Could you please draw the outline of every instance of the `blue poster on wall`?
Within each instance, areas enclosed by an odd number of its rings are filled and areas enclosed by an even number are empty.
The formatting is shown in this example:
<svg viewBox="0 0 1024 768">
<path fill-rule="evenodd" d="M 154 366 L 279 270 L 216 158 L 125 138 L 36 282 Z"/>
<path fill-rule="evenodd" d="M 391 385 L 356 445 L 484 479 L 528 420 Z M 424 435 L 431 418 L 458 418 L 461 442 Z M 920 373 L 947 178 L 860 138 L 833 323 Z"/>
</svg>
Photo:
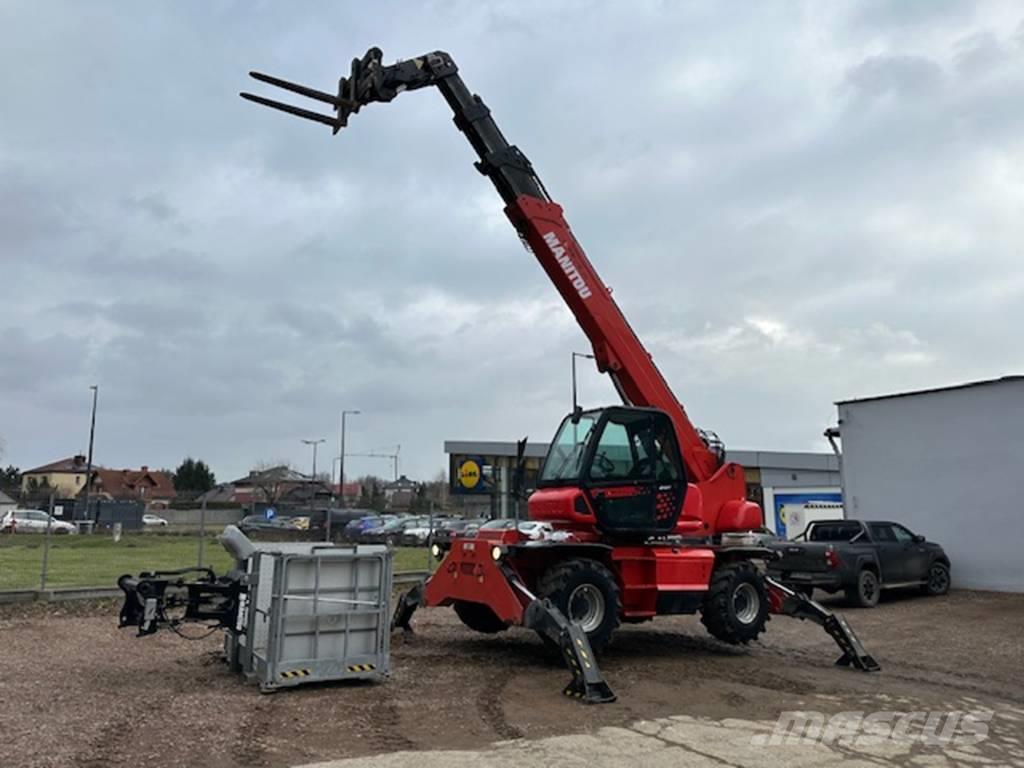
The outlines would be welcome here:
<svg viewBox="0 0 1024 768">
<path fill-rule="evenodd" d="M 820 492 L 818 493 L 775 493 L 774 498 L 774 510 L 775 532 L 781 538 L 787 538 L 787 524 L 784 505 L 802 504 L 819 501 L 842 503 L 842 492 Z"/>
</svg>

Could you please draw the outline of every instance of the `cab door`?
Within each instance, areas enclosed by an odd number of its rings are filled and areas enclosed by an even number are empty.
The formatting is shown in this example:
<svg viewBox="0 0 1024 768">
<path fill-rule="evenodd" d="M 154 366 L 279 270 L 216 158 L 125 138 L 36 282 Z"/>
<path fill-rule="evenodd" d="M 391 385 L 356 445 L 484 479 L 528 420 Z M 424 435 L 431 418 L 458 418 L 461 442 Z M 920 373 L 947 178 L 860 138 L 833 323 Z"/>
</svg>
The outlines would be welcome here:
<svg viewBox="0 0 1024 768">
<path fill-rule="evenodd" d="M 645 536 L 668 532 L 673 528 L 682 506 L 686 483 L 671 421 L 659 410 L 608 409 L 598 436 L 589 451 L 583 485 L 596 515 L 599 526 L 608 533 L 630 534 Z"/>
<path fill-rule="evenodd" d="M 893 532 L 902 550 L 904 577 L 905 581 L 927 581 L 930 563 L 929 552 L 922 541 L 906 528 L 898 524 L 892 524 Z"/>
<path fill-rule="evenodd" d="M 904 561 L 905 553 L 902 545 L 897 539 L 892 525 L 888 523 L 873 523 L 869 523 L 871 536 L 875 543 L 881 571 L 881 580 L 883 584 L 889 584 L 900 583 L 907 580 Z"/>
</svg>

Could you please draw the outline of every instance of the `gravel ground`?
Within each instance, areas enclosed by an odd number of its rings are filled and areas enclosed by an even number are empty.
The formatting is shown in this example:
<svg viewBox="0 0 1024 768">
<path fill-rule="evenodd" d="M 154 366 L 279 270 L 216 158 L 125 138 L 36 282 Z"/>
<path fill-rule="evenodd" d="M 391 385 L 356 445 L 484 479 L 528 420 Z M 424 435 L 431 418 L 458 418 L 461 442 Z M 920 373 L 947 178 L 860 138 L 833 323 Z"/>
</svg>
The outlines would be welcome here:
<svg viewBox="0 0 1024 768">
<path fill-rule="evenodd" d="M 190 643 L 170 633 L 137 640 L 130 630 L 116 630 L 117 607 L 113 602 L 0 607 L 0 764 L 6 768 L 45 766 L 287 766 L 406 750 L 477 749 L 496 741 L 605 733 L 665 717 L 771 722 L 784 710 L 809 709 L 824 711 L 994 708 L 989 759 L 1002 765 L 1017 764 L 1011 745 L 1024 743 L 1024 721 L 1019 716 L 1024 700 L 1024 595 L 957 592 L 943 599 L 894 598 L 873 610 L 843 609 L 867 647 L 883 666 L 882 673 L 869 675 L 832 667 L 836 647 L 817 626 L 782 618 L 773 619 L 765 640 L 748 649 L 732 649 L 711 640 L 694 617 L 675 617 L 623 628 L 602 660 L 603 672 L 620 699 L 613 705 L 587 707 L 558 695 L 569 675 L 530 633 L 518 631 L 483 637 L 463 628 L 449 609 L 420 610 L 415 636 L 394 638 L 392 678 L 384 683 L 312 685 L 265 696 L 231 675 L 220 660 L 218 637 Z M 926 764 L 909 756 L 906 765 Z"/>
</svg>

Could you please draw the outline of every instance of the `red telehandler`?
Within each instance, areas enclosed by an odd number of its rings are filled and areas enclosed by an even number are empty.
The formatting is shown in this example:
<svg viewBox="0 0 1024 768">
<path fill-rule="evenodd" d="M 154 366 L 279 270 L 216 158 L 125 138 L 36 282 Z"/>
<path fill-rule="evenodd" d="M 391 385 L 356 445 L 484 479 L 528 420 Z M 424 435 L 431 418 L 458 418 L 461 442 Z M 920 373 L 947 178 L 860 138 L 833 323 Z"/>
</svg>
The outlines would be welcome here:
<svg viewBox="0 0 1024 768">
<path fill-rule="evenodd" d="M 615 700 L 595 661 L 620 623 L 643 622 L 659 615 L 700 613 L 705 626 L 715 638 L 730 644 L 745 644 L 762 634 L 771 612 L 820 623 L 844 651 L 837 663 L 871 671 L 879 669 L 843 618 L 765 576 L 763 564 L 775 555 L 752 532 L 762 525 L 762 509 L 747 499 L 743 468 L 724 460 L 724 448 L 715 435 L 696 429 L 596 272 L 524 154 L 506 140 L 483 101 L 466 87 L 451 56 L 440 51 L 385 66 L 380 49 L 371 48 L 339 82 L 337 93 L 327 93 L 253 71 L 254 79 L 330 105 L 335 113 L 327 115 L 248 93 L 240 94 L 248 100 L 330 126 L 335 134 L 366 104 L 390 101 L 402 92 L 436 86 L 453 111 L 455 124 L 479 156 L 475 168 L 491 180 L 504 202 L 508 218 L 570 308 L 591 343 L 598 369 L 610 376 L 624 404 L 569 414 L 557 431 L 528 504 L 529 519 L 549 522 L 561 533 L 555 540 L 531 541 L 516 528 L 482 529 L 472 537 L 455 538 L 436 556 L 443 557 L 432 577 L 399 600 L 393 624 L 407 629 L 416 606 L 451 606 L 465 625 L 480 632 L 495 633 L 516 625 L 532 629 L 561 652 L 573 676 L 564 693 L 591 703 Z"/>
</svg>

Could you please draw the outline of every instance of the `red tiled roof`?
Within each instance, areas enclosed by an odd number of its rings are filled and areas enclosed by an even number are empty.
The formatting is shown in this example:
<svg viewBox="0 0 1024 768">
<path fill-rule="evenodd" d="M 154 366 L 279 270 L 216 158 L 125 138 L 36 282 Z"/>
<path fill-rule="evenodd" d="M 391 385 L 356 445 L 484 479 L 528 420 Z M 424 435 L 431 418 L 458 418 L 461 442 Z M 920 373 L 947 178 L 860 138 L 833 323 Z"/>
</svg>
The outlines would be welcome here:
<svg viewBox="0 0 1024 768">
<path fill-rule="evenodd" d="M 87 465 L 85 456 L 76 455 L 28 470 L 24 471 L 23 474 L 59 473 L 84 473 Z"/>
<path fill-rule="evenodd" d="M 158 499 L 167 500 L 174 499 L 176 494 L 171 476 L 167 473 L 144 468 L 140 470 L 93 469 L 91 492 L 107 495 L 113 499 L 121 500 L 134 499 Z"/>
</svg>

